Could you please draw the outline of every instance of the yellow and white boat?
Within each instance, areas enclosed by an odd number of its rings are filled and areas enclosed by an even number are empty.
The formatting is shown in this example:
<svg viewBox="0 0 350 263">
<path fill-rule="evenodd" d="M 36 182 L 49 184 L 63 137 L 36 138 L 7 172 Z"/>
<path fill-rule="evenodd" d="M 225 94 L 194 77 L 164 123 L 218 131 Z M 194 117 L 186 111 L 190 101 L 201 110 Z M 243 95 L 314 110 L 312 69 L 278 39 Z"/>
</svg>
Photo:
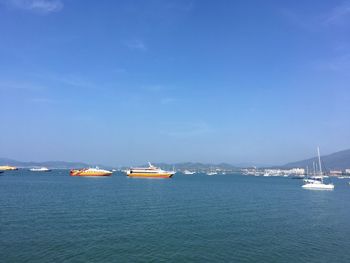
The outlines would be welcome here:
<svg viewBox="0 0 350 263">
<path fill-rule="evenodd" d="M 149 167 L 141 168 L 130 168 L 130 169 L 126 171 L 127 176 L 131 177 L 148 178 L 171 178 L 175 173 L 175 171 L 166 171 L 156 167 L 149 163 Z"/>
<path fill-rule="evenodd" d="M 107 170 L 101 169 L 97 167 L 96 168 L 80 169 L 74 169 L 70 171 L 70 175 L 73 176 L 108 176 L 112 175 L 112 172 Z"/>
<path fill-rule="evenodd" d="M 17 170 L 19 169 L 17 167 L 5 165 L 6 166 L 0 166 L 0 170 L 2 171 Z"/>
</svg>

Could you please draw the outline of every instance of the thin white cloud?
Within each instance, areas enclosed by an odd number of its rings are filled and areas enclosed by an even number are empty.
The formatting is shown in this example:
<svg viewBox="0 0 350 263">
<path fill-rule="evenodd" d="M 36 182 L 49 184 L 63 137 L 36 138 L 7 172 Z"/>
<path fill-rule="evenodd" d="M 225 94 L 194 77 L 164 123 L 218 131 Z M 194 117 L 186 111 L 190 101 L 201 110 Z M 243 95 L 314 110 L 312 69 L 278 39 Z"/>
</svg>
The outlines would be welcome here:
<svg viewBox="0 0 350 263">
<path fill-rule="evenodd" d="M 206 134 L 213 132 L 212 128 L 205 122 L 197 121 L 199 122 L 172 122 L 163 124 L 162 128 L 161 133 L 167 135 L 167 136 L 184 138 L 189 137 L 198 136 Z"/>
<path fill-rule="evenodd" d="M 155 93 L 163 91 L 167 89 L 165 86 L 161 85 L 144 85 L 146 86 L 141 86 L 141 89 L 148 92 L 153 92 Z"/>
<path fill-rule="evenodd" d="M 165 97 L 167 98 L 162 98 L 160 101 L 161 104 L 164 105 L 174 104 L 176 101 L 176 99 L 175 98 Z"/>
<path fill-rule="evenodd" d="M 59 74 L 54 72 L 42 71 L 43 72 L 32 73 L 31 75 L 42 80 L 48 81 L 52 83 L 60 83 L 65 85 L 66 86 L 78 88 L 91 89 L 101 88 L 101 84 L 98 85 L 87 77 L 81 75 L 71 74 Z"/>
<path fill-rule="evenodd" d="M 124 68 L 115 68 L 111 71 L 113 71 L 113 73 L 122 74 L 127 73 L 127 70 Z"/>
<path fill-rule="evenodd" d="M 29 101 L 35 104 L 51 104 L 56 102 L 58 101 L 49 98 L 41 97 L 36 97 L 38 98 L 33 98 L 29 99 Z"/>
<path fill-rule="evenodd" d="M 63 7 L 64 6 L 61 0 L 8 0 L 7 3 L 11 6 L 15 8 L 26 10 L 34 12 L 43 14 L 47 14 L 60 11 Z"/>
<path fill-rule="evenodd" d="M 322 61 L 316 62 L 316 69 L 323 71 L 343 72 L 347 74 L 349 72 L 350 68 L 350 53 L 348 53 L 346 54 L 340 55 L 328 60 L 329 61 Z"/>
<path fill-rule="evenodd" d="M 8 91 L 13 90 L 32 91 L 34 92 L 39 91 L 45 90 L 46 88 L 45 86 L 34 84 L 27 81 L 19 81 L 15 80 L 17 81 L 0 81 L 0 90 Z"/>
<path fill-rule="evenodd" d="M 88 79 L 85 78 L 80 76 L 74 75 L 61 75 L 56 78 L 59 82 L 60 82 L 67 85 L 80 88 L 95 88 L 96 86 L 95 84 Z"/>
<path fill-rule="evenodd" d="M 135 40 L 129 40 L 124 42 L 125 46 L 127 46 L 129 49 L 134 50 L 147 51 L 148 49 L 144 42 L 138 39 L 133 39 Z"/>
<path fill-rule="evenodd" d="M 325 23 L 329 25 L 342 24 L 347 23 L 345 22 L 350 21 L 350 1 L 347 1 L 341 5 L 337 6 L 326 16 Z"/>
<path fill-rule="evenodd" d="M 301 14 L 292 10 L 284 8 L 280 8 L 279 11 L 280 14 L 291 23 L 305 30 L 310 31 L 315 31 L 319 26 L 320 22 L 316 18 L 312 16 L 308 16 L 304 14 Z"/>
<path fill-rule="evenodd" d="M 177 1 L 165 1 L 164 4 L 165 8 L 170 9 L 172 13 L 173 12 L 175 11 L 184 12 L 190 12 L 194 7 L 194 1 L 181 1 L 183 2 Z"/>
<path fill-rule="evenodd" d="M 308 31 L 318 31 L 326 29 L 330 27 L 345 25 L 348 25 L 350 22 L 350 0 L 340 5 L 334 7 L 323 12 L 310 13 L 306 14 L 299 11 L 292 10 L 284 8 L 279 9 L 280 14 L 292 23 Z"/>
</svg>

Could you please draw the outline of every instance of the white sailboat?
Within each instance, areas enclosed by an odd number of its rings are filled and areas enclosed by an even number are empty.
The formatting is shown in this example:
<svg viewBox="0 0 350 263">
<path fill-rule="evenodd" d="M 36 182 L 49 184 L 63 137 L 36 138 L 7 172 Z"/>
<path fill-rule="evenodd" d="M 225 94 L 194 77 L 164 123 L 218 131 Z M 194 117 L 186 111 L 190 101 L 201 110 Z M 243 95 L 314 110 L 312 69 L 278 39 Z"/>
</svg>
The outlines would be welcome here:
<svg viewBox="0 0 350 263">
<path fill-rule="evenodd" d="M 318 154 L 319 170 L 319 174 L 317 177 L 320 179 L 318 180 L 314 180 L 310 179 L 306 181 L 304 185 L 302 186 L 304 189 L 317 190 L 332 190 L 334 189 L 334 185 L 332 184 L 325 184 L 323 181 L 323 175 L 321 163 L 319 147 L 317 148 Z"/>
<path fill-rule="evenodd" d="M 211 175 L 217 175 L 217 172 L 211 168 L 209 172 L 207 172 L 207 175 L 213 176 Z"/>
</svg>

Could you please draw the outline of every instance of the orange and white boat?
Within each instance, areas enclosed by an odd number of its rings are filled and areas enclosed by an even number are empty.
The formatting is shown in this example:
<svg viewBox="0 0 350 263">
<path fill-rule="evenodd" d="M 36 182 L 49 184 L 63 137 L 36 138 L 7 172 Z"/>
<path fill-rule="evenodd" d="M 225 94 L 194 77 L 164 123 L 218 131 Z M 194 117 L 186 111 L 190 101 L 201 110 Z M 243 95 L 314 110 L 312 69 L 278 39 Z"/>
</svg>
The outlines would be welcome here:
<svg viewBox="0 0 350 263">
<path fill-rule="evenodd" d="M 18 168 L 13 166 L 3 165 L 5 166 L 0 166 L 0 170 L 2 171 L 17 170 L 18 170 Z"/>
<path fill-rule="evenodd" d="M 109 176 L 113 173 L 112 172 L 107 170 L 101 169 L 97 167 L 96 168 L 92 168 L 78 169 L 73 169 L 70 171 L 70 175 L 73 176 Z"/>
<path fill-rule="evenodd" d="M 141 168 L 130 168 L 130 169 L 126 171 L 127 176 L 131 177 L 148 178 L 171 178 L 175 173 L 175 171 L 166 171 L 156 167 L 149 163 L 149 167 Z"/>
</svg>

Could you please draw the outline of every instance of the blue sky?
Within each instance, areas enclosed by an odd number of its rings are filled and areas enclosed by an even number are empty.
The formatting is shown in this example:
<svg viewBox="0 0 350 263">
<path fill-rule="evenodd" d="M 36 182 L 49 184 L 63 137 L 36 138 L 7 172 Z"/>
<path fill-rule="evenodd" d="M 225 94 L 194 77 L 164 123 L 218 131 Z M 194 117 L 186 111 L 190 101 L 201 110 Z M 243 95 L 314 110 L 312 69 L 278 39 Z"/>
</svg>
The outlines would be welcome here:
<svg viewBox="0 0 350 263">
<path fill-rule="evenodd" d="M 125 165 L 152 162 L 179 162 L 186 161 L 277 164 L 313 156 L 318 144 L 324 154 L 350 148 L 350 1 L 238 1 L 160 0 L 140 1 L 24 0 L 0 0 L 0 93 L 1 103 L 0 156 L 22 160 L 69 160 L 116 165 Z"/>
</svg>

